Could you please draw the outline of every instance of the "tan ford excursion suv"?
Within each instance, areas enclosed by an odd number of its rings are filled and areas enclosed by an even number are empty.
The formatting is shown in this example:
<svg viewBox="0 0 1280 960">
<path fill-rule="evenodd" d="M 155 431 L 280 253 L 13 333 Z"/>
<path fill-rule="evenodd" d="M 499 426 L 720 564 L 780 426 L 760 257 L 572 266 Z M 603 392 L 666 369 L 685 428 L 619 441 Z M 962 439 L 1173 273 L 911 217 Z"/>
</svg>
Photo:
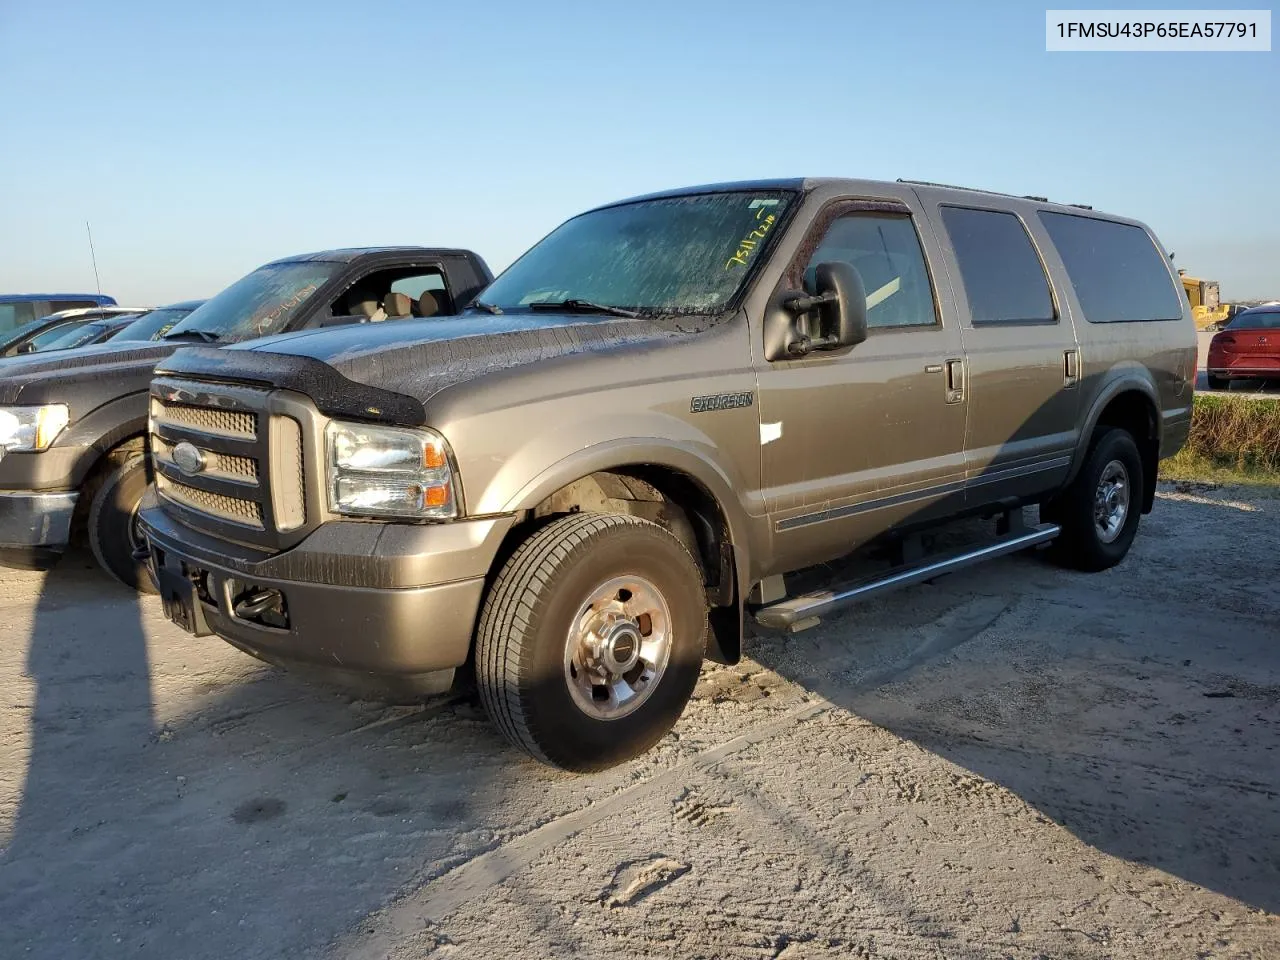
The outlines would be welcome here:
<svg viewBox="0 0 1280 960">
<path fill-rule="evenodd" d="M 732 663 L 740 657 L 744 618 L 781 630 L 798 630 L 861 598 L 1041 543 L 1075 569 L 1101 570 L 1122 561 L 1153 498 L 1159 460 L 1178 451 L 1188 434 L 1197 346 L 1191 312 L 1168 256 L 1144 224 L 1081 207 L 923 183 L 809 179 L 701 186 L 615 203 L 572 218 L 531 249 L 456 317 L 291 333 L 223 349 L 187 348 L 160 362 L 150 393 L 154 486 L 139 515 L 168 616 L 195 634 L 213 633 L 261 659 L 394 698 L 437 692 L 473 676 L 487 711 L 509 739 L 539 759 L 573 770 L 601 769 L 646 751 L 678 721 L 705 658 Z M 872 547 L 897 561 L 871 577 L 789 597 L 783 575 Z M 960 516 L 992 519 L 989 539 L 933 554 L 921 534 Z M 1039 504 L 1039 523 L 1024 523 L 1022 506 Z"/>
</svg>

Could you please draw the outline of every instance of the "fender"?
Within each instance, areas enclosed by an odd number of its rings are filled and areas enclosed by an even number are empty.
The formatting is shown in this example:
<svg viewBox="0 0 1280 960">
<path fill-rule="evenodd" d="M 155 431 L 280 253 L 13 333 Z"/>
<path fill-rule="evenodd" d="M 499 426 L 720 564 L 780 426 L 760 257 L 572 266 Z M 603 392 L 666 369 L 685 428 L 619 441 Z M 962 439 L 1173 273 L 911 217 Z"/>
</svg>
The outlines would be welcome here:
<svg viewBox="0 0 1280 960">
<path fill-rule="evenodd" d="M 736 663 L 740 656 L 744 603 L 750 587 L 749 572 L 752 568 L 751 522 L 725 473 L 714 461 L 685 447 L 672 445 L 669 440 L 652 437 L 633 437 L 607 441 L 581 450 L 552 464 L 526 483 L 507 503 L 504 512 L 529 511 L 556 490 L 585 476 L 623 466 L 640 465 L 664 467 L 683 474 L 700 484 L 718 505 L 728 527 L 729 544 L 732 552 L 736 590 L 735 608 L 726 608 L 712 620 L 719 662 Z"/>
<path fill-rule="evenodd" d="M 1156 414 L 1157 430 L 1160 426 L 1159 417 L 1160 405 L 1156 388 L 1148 372 L 1144 367 L 1132 366 L 1113 371 L 1115 378 L 1103 385 L 1094 397 L 1085 420 L 1073 454 L 1070 472 L 1063 485 L 1063 489 L 1070 484 L 1083 466 L 1093 434 L 1102 413 L 1109 403 L 1119 395 L 1126 392 L 1138 392 L 1147 398 Z"/>
<path fill-rule="evenodd" d="M 71 424 L 55 445 L 81 447 L 82 451 L 74 462 L 69 486 L 79 488 L 101 456 L 131 436 L 146 435 L 148 413 L 148 392 L 144 390 L 111 400 Z"/>
</svg>

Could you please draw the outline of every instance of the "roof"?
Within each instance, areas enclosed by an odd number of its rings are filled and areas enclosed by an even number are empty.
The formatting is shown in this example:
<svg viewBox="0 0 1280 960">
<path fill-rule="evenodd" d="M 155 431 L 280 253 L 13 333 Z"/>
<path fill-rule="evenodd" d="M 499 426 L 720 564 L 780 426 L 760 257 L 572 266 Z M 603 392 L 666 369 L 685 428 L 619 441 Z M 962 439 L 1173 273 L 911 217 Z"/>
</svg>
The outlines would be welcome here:
<svg viewBox="0 0 1280 960">
<path fill-rule="evenodd" d="M 204 304 L 206 299 L 195 299 L 165 304 L 151 309 L 154 310 L 168 310 L 172 309 L 193 310 Z"/>
<path fill-rule="evenodd" d="M 434 257 L 447 256 L 474 256 L 470 251 L 453 248 L 443 248 L 406 245 L 404 246 L 378 246 L 354 248 L 341 248 L 289 256 L 272 261 L 268 265 L 296 262 L 326 262 L 349 263 L 366 256 L 387 255 L 421 255 Z"/>
<path fill-rule="evenodd" d="M 851 178 L 802 177 L 798 178 L 779 178 L 713 183 L 672 189 L 629 198 L 602 205 L 600 209 L 641 201 L 729 191 L 747 192 L 764 191 L 808 191 L 821 187 L 836 187 L 846 185 L 861 193 L 880 187 L 896 191 L 904 187 L 925 187 L 959 192 L 968 195 L 1037 202 L 1078 212 L 1093 210 L 1088 205 L 1052 201 L 1040 196 L 1019 196 L 990 190 L 908 179 L 893 181 L 882 181 Z"/>
<path fill-rule="evenodd" d="M 114 305 L 116 302 L 114 298 L 109 296 L 95 293 L 37 293 L 35 294 L 0 294 L 0 302 L 22 302 L 56 300 L 89 300 L 102 303 L 104 305 Z"/>
</svg>

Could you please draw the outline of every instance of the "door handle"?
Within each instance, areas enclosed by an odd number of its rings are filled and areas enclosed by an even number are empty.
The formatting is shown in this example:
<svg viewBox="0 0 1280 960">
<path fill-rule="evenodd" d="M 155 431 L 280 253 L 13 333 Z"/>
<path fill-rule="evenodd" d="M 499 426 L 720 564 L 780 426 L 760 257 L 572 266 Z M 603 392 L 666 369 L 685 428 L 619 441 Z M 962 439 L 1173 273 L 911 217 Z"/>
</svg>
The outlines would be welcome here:
<svg viewBox="0 0 1280 960">
<path fill-rule="evenodd" d="M 948 359 L 945 363 L 945 394 L 947 403 L 957 403 L 964 400 L 964 362 L 960 359 Z"/>
<path fill-rule="evenodd" d="M 1079 380 L 1079 352 L 1075 349 L 1069 349 L 1064 352 L 1064 386 L 1071 387 L 1077 384 Z"/>
</svg>

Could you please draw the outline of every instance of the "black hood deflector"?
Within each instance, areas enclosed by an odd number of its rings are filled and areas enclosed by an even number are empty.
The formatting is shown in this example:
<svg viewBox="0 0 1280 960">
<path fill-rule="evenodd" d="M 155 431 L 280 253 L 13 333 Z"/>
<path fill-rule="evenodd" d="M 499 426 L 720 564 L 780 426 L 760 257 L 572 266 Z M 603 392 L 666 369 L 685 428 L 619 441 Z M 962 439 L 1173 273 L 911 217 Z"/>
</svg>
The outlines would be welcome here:
<svg viewBox="0 0 1280 960">
<path fill-rule="evenodd" d="M 169 375 L 195 379 L 244 382 L 299 392 L 309 397 L 321 412 L 334 417 L 412 425 L 426 425 L 424 405 L 411 397 L 350 380 L 328 364 L 311 357 L 283 354 L 228 350 L 210 347 L 189 347 L 178 351 L 155 369 L 157 377 Z"/>
</svg>

